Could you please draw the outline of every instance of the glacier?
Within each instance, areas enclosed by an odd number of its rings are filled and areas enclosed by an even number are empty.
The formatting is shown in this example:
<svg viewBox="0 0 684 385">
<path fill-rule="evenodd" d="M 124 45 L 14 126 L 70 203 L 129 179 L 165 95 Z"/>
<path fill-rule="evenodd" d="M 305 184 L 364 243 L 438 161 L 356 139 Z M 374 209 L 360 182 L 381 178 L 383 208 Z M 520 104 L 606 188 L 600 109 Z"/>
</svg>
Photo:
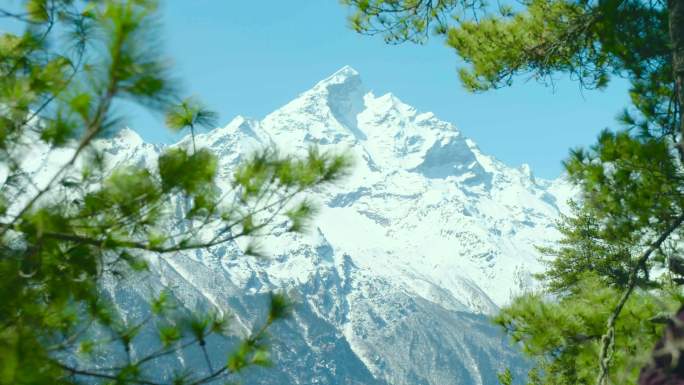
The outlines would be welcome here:
<svg viewBox="0 0 684 385">
<path fill-rule="evenodd" d="M 272 329 L 274 368 L 248 370 L 241 379 L 246 383 L 265 384 L 491 385 L 497 384 L 496 374 L 509 366 L 519 379 L 528 367 L 524 359 L 488 318 L 517 294 L 535 287 L 531 275 L 544 269 L 534 245 L 546 245 L 559 239 L 553 224 L 573 194 L 572 186 L 564 179 L 546 180 L 534 177 L 528 165 L 513 168 L 484 153 L 452 124 L 440 120 L 432 113 L 418 111 L 390 93 L 378 97 L 366 89 L 358 72 L 347 65 L 261 120 L 237 116 L 227 125 L 196 136 L 197 146 L 210 149 L 220 158 L 219 188 L 228 189 L 231 172 L 243 158 L 259 148 L 276 146 L 283 153 L 303 153 L 313 144 L 324 150 L 348 151 L 356 161 L 353 173 L 336 186 L 314 192 L 312 197 L 322 208 L 306 234 L 273 234 L 264 240 L 266 258 L 244 257 L 241 242 L 163 256 L 149 255 L 152 271 L 143 278 L 104 282 L 122 312 L 133 317 L 151 290 L 171 286 L 176 297 L 189 309 L 218 309 L 233 314 L 235 335 L 246 334 L 265 309 L 270 290 L 286 289 L 297 302 L 293 316 Z M 154 168 L 157 157 L 168 146 L 145 143 L 134 130 L 125 129 L 101 143 L 112 166 L 134 163 Z M 192 349 L 167 358 L 168 375 L 176 367 L 192 367 L 203 362 L 199 352 Z M 64 154 L 56 153 L 53 161 L 38 153 L 24 167 L 38 179 Z M 186 137 L 172 146 L 189 146 L 191 138 Z M 220 362 L 221 345 L 210 348 Z"/>
</svg>

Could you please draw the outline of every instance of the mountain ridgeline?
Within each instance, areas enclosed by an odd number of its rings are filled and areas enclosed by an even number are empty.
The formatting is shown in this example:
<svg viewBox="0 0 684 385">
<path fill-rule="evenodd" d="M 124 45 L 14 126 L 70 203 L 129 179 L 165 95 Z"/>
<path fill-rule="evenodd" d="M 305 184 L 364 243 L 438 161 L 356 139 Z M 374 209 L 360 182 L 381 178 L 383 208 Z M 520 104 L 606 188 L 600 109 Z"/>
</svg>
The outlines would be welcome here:
<svg viewBox="0 0 684 385">
<path fill-rule="evenodd" d="M 428 112 L 420 112 L 390 94 L 376 96 L 365 89 L 357 72 L 346 66 L 259 121 L 238 116 L 227 125 L 196 137 L 197 147 L 207 147 L 220 157 L 219 189 L 229 190 L 232 172 L 242 158 L 259 149 L 272 146 L 284 153 L 303 153 L 314 144 L 322 150 L 348 151 L 355 160 L 354 172 L 340 184 L 312 196 L 322 209 L 305 236 L 276 231 L 263 240 L 265 259 L 243 256 L 243 242 L 162 256 L 148 255 L 152 271 L 143 277 L 105 281 L 105 285 L 126 317 L 139 317 L 147 295 L 168 286 L 183 306 L 232 313 L 235 335 L 245 335 L 264 310 L 270 290 L 286 289 L 297 303 L 292 318 L 272 328 L 274 368 L 247 370 L 243 382 L 276 385 L 303 384 L 454 385 L 497 384 L 496 374 L 508 366 L 518 375 L 527 369 L 525 362 L 487 318 L 515 294 L 534 286 L 530 274 L 542 270 L 535 245 L 544 245 L 559 238 L 553 224 L 573 191 L 562 179 L 551 181 L 534 178 L 527 166 L 512 168 L 487 155 L 453 126 Z M 146 143 L 132 130 L 126 129 L 99 144 L 105 148 L 111 167 L 131 163 L 154 166 L 163 147 Z M 203 364 L 200 350 L 190 350 L 168 358 L 158 374 L 165 377 L 178 368 Z M 37 177 L 47 172 L 38 155 L 32 171 Z M 191 146 L 189 136 L 172 146 Z M 135 348 L 145 351 L 144 341 Z"/>
</svg>

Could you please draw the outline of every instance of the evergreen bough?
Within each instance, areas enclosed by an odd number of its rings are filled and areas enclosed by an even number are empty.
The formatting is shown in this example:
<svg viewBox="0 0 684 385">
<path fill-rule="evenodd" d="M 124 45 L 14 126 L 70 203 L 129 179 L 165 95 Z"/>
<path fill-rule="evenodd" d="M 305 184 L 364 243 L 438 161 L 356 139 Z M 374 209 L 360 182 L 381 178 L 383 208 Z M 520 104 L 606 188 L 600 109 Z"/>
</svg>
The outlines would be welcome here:
<svg viewBox="0 0 684 385">
<path fill-rule="evenodd" d="M 157 253 L 161 259 L 172 253 L 217 246 L 244 237 L 254 240 L 276 225 L 300 232 L 316 210 L 302 194 L 336 181 L 349 170 L 349 160 L 344 155 L 321 153 L 314 149 L 300 157 L 278 155 L 277 151 L 265 150 L 243 161 L 230 179 L 230 193 L 221 196 L 216 186 L 220 162 L 211 151 L 195 146 L 195 129 L 214 125 L 217 116 L 194 98 L 179 99 L 179 86 L 170 76 L 170 69 L 158 49 L 157 2 L 152 0 L 25 0 L 19 8 L 0 9 L 0 14 L 16 32 L 0 34 L 0 279 L 0 384 L 68 384 L 91 383 L 132 384 L 202 384 L 228 381 L 247 366 L 269 366 L 268 327 L 287 316 L 292 306 L 283 294 L 273 293 L 266 313 L 253 332 L 218 357 L 208 355 L 207 345 L 221 337 L 234 342 L 229 332 L 230 319 L 223 308 L 197 312 L 180 306 L 171 289 L 151 294 L 141 317 L 127 317 L 115 307 L 101 282 L 149 274 L 148 255 Z M 113 112 L 123 100 L 165 113 L 171 130 L 189 129 L 193 139 L 193 148 L 171 147 L 159 157 L 156 170 L 130 164 L 111 169 L 98 141 L 121 127 L 123 121 Z M 178 367 L 174 378 L 155 377 L 164 358 L 191 348 L 201 350 L 207 364 L 185 371 Z M 40 181 L 24 169 L 35 149 L 68 155 L 64 162 L 47 164 L 50 175 Z M 157 335 L 156 346 L 134 349 L 140 337 L 151 330 Z M 257 252 L 253 245 L 246 252 Z"/>
</svg>

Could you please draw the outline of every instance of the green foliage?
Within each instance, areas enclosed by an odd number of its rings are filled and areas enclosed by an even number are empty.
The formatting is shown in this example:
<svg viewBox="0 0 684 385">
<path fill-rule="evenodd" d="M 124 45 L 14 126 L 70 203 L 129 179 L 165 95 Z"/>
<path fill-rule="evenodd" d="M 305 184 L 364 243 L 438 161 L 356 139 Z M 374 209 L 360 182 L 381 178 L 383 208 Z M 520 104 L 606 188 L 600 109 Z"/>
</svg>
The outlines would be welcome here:
<svg viewBox="0 0 684 385">
<path fill-rule="evenodd" d="M 387 43 L 398 43 L 403 41 L 424 42 L 429 32 L 444 33 L 448 25 L 448 15 L 451 11 L 469 8 L 477 8 L 482 4 L 478 1 L 464 0 L 466 1 L 446 0 L 424 2 L 419 0 L 403 0 L 397 1 L 375 0 L 342 0 L 341 2 L 354 10 L 349 19 L 352 28 L 358 32 L 382 35 Z"/>
<path fill-rule="evenodd" d="M 192 195 L 207 189 L 214 181 L 217 169 L 217 158 L 209 151 L 204 149 L 189 155 L 184 149 L 176 148 L 168 151 L 160 157 L 158 162 L 159 172 L 162 182 L 162 188 L 167 191 L 178 189 L 183 192 Z"/>
<path fill-rule="evenodd" d="M 212 128 L 216 125 L 217 117 L 216 113 L 207 109 L 198 101 L 191 98 L 183 100 L 180 104 L 174 106 L 167 112 L 166 121 L 168 127 L 173 130 L 180 130 L 191 127 L 196 126 L 207 128 Z"/>
<path fill-rule="evenodd" d="M 613 133 L 607 131 L 601 134 L 596 145 L 587 150 L 575 150 L 566 164 L 569 179 L 579 188 L 579 202 L 571 202 L 572 213 L 562 217 L 558 224 L 562 237 L 557 245 L 539 249 L 553 258 L 547 260 L 548 269 L 540 276 L 546 292 L 518 298 L 495 319 L 537 364 L 529 378 L 530 384 L 560 384 L 595 383 L 599 370 L 598 357 L 609 357 L 606 381 L 610 383 L 635 383 L 641 367 L 649 360 L 647 347 L 652 346 L 661 334 L 661 325 L 655 321 L 676 309 L 684 298 L 678 285 L 682 283 L 682 271 L 676 268 L 682 250 L 677 241 L 682 236 L 681 217 L 684 207 L 680 192 L 683 185 L 681 161 L 671 142 L 651 135 L 635 135 L 629 131 Z M 627 299 L 622 308 L 619 304 L 623 297 Z"/>
<path fill-rule="evenodd" d="M 506 369 L 504 372 L 500 373 L 497 374 L 497 378 L 500 384 L 501 385 L 513 385 L 513 377 L 511 372 L 510 369 Z"/>
<path fill-rule="evenodd" d="M 280 156 L 274 151 L 264 151 L 247 158 L 224 184 L 232 186 L 223 196 L 218 193 L 220 162 L 208 149 L 171 148 L 159 157 L 157 170 L 131 164 L 112 169 L 104 152 L 92 142 L 124 125 L 112 112 L 122 99 L 167 112 L 167 122 L 174 131 L 190 127 L 194 142 L 194 128 L 215 125 L 216 115 L 194 99 L 186 99 L 176 106 L 178 84 L 170 78 L 167 63 L 158 51 L 157 2 L 150 0 L 107 0 L 92 2 L 26 0 L 22 9 L 2 13 L 27 25 L 24 34 L 2 33 L 0 40 L 0 162 L 7 175 L 0 183 L 0 279 L 0 384 L 157 383 L 191 384 L 228 380 L 245 367 L 270 365 L 267 328 L 288 315 L 292 307 L 284 296 L 273 293 L 269 309 L 255 330 L 219 358 L 209 357 L 205 346 L 222 338 L 229 345 L 230 318 L 217 308 L 195 313 L 179 304 L 171 289 L 149 294 L 148 303 L 133 316 L 114 307 L 101 282 L 148 275 L 150 252 L 163 259 L 167 253 L 214 247 L 247 236 L 251 245 L 273 227 L 300 231 L 316 211 L 303 194 L 339 180 L 351 167 L 347 156 L 320 153 L 313 148 L 305 157 Z M 198 346 L 205 355 L 207 365 L 180 372 L 173 378 L 150 378 L 150 371 L 164 357 Z M 24 168 L 35 150 L 56 151 L 66 160 L 48 166 L 48 180 L 36 181 Z M 144 351 L 131 352 L 143 336 L 157 335 L 156 346 L 147 342 Z"/>
<path fill-rule="evenodd" d="M 539 251 L 553 258 L 545 260 L 547 269 L 537 277 L 545 283 L 548 290 L 555 294 L 561 294 L 573 290 L 581 284 L 587 272 L 591 272 L 607 286 L 624 288 L 628 282 L 628 276 L 632 267 L 631 257 L 638 249 L 626 240 L 613 243 L 605 241 L 600 223 L 592 213 L 582 208 L 575 202 L 571 202 L 570 206 L 572 211 L 571 215 L 563 215 L 556 225 L 563 237 L 555 247 L 540 247 Z M 639 286 L 647 287 L 652 283 L 645 277 L 639 277 Z"/>
<path fill-rule="evenodd" d="M 576 284 L 572 293 L 556 298 L 548 297 L 543 294 L 528 294 L 517 298 L 495 317 L 495 322 L 504 328 L 514 342 L 519 343 L 525 353 L 535 359 L 535 372 L 543 373 L 542 378 L 530 379 L 530 384 L 574 384 L 595 383 L 600 342 L 605 330 L 605 321 L 614 308 L 620 294 L 619 290 L 607 286 L 595 276 L 589 274 Z M 659 292 L 639 291 L 630 298 L 624 309 L 617 325 L 614 353 L 612 359 L 612 366 L 620 369 L 611 371 L 611 383 L 635 383 L 640 367 L 649 360 L 645 346 L 652 346 L 660 335 L 663 326 L 649 320 L 664 312 L 673 312 L 678 306 L 680 298 L 674 297 L 665 291 Z"/>
<path fill-rule="evenodd" d="M 205 108 L 198 100 L 192 98 L 188 98 L 183 100 L 180 104 L 172 106 L 167 112 L 166 119 L 166 123 L 169 128 L 175 131 L 179 131 L 188 127 L 191 131 L 194 151 L 196 149 L 195 138 L 195 127 L 212 128 L 215 126 L 218 116 L 216 113 Z"/>
<path fill-rule="evenodd" d="M 268 318 L 268 322 L 273 322 L 284 318 L 288 316 L 292 309 L 292 305 L 289 300 L 287 296 L 281 293 L 273 293 L 270 298 L 271 300 L 269 313 Z"/>
<path fill-rule="evenodd" d="M 286 212 L 285 214 L 291 222 L 289 229 L 295 232 L 300 232 L 304 230 L 308 220 L 316 213 L 317 209 L 315 205 L 309 201 L 305 200 L 300 202 L 294 207 Z"/>
<path fill-rule="evenodd" d="M 595 383 L 599 370 L 598 357 L 608 357 L 607 383 L 635 383 L 641 367 L 649 360 L 647 347 L 652 346 L 661 334 L 661 325 L 651 321 L 674 311 L 684 298 L 678 285 L 682 283 L 681 272 L 673 268 L 673 260 L 678 262 L 681 249 L 676 240 L 682 237 L 681 218 L 684 206 L 679 190 L 683 187 L 681 162 L 671 142 L 651 135 L 635 135 L 629 131 L 613 133 L 607 131 L 601 134 L 596 145 L 587 150 L 575 150 L 566 164 L 568 175 L 580 192 L 579 202 L 571 202 L 572 213 L 562 217 L 558 224 L 562 237 L 557 245 L 539 249 L 552 258 L 547 260 L 548 269 L 540 276 L 546 292 L 518 298 L 495 319 L 537 364 L 528 379 L 531 384 L 560 384 Z M 620 306 L 623 296 L 627 300 Z"/>
<path fill-rule="evenodd" d="M 320 154 L 316 148 L 311 148 L 305 158 L 279 157 L 276 152 L 267 150 L 255 154 L 241 165 L 235 173 L 233 185 L 242 189 L 242 199 L 246 201 L 252 199 L 259 198 L 265 189 L 274 184 L 286 189 L 302 190 L 317 184 L 331 182 L 345 176 L 351 166 L 351 160 L 348 156 L 340 154 Z"/>
<path fill-rule="evenodd" d="M 579 4 L 562 1 L 535 0 L 528 3 L 526 12 L 504 17 L 491 16 L 479 21 L 465 21 L 457 28 L 449 29 L 447 43 L 456 49 L 459 54 L 472 64 L 472 68 L 460 70 L 460 77 L 467 89 L 479 91 L 512 83 L 512 74 L 531 72 L 540 77 L 546 76 L 553 71 L 575 71 L 582 66 L 582 60 L 594 63 L 602 63 L 606 61 L 605 53 L 596 46 L 582 39 L 574 39 L 571 35 L 584 32 L 574 30 L 586 12 Z M 606 71 L 600 67 L 595 71 L 581 75 L 584 81 L 594 83 L 598 86 L 605 86 L 607 79 Z M 548 54 L 548 50 L 553 50 L 553 55 Z"/>
<path fill-rule="evenodd" d="M 599 137 L 597 145 L 589 151 L 576 150 L 566 163 L 566 167 L 573 181 L 580 186 L 586 199 L 585 204 L 592 209 L 598 220 L 610 220 L 607 237 L 611 239 L 623 232 L 629 233 L 650 225 L 650 221 L 654 218 L 662 220 L 673 216 L 682 205 L 682 199 L 676 188 L 682 183 L 682 174 L 676 154 L 672 150 L 672 144 L 651 136 L 643 138 L 635 137 L 628 132 L 612 133 L 605 130 Z"/>
</svg>

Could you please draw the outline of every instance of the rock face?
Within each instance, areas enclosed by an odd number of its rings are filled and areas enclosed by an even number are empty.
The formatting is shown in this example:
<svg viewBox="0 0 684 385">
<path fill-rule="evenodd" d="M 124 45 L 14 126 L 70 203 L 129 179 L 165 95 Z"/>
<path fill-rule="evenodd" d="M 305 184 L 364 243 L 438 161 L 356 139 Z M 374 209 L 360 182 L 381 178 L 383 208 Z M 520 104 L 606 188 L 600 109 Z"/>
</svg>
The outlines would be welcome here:
<svg viewBox="0 0 684 385">
<path fill-rule="evenodd" d="M 267 259 L 243 258 L 237 244 L 160 257 L 149 256 L 155 273 L 143 282 L 119 283 L 113 291 L 123 310 L 132 313 L 149 286 L 171 285 L 179 299 L 188 307 L 215 307 L 235 314 L 236 332 L 245 332 L 264 309 L 268 291 L 285 287 L 295 294 L 298 305 L 292 319 L 273 328 L 275 368 L 247 372 L 244 383 L 267 384 L 390 384 L 394 385 L 497 384 L 496 373 L 508 366 L 519 373 L 525 370 L 525 363 L 487 318 L 515 294 L 531 285 L 530 274 L 541 269 L 534 245 L 545 244 L 558 238 L 552 224 L 572 193 L 566 182 L 535 179 L 527 166 L 512 168 L 487 155 L 449 123 L 437 119 L 431 112 L 422 113 L 390 94 L 377 97 L 364 89 L 358 72 L 346 66 L 260 121 L 237 117 L 226 126 L 198 136 L 196 145 L 212 149 L 220 157 L 222 177 L 227 180 L 240 158 L 257 148 L 274 145 L 286 153 L 301 152 L 314 143 L 323 149 L 348 150 L 356 159 L 355 172 L 343 182 L 314 196 L 323 207 L 307 236 L 279 235 L 265 240 Z M 163 148 L 144 143 L 134 132 L 126 129 L 104 144 L 114 164 L 128 162 L 154 166 L 154 159 Z M 169 364 L 190 366 L 202 359 L 199 351 L 187 351 L 183 356 L 169 357 Z M 189 137 L 175 145 L 187 146 Z"/>
</svg>

